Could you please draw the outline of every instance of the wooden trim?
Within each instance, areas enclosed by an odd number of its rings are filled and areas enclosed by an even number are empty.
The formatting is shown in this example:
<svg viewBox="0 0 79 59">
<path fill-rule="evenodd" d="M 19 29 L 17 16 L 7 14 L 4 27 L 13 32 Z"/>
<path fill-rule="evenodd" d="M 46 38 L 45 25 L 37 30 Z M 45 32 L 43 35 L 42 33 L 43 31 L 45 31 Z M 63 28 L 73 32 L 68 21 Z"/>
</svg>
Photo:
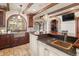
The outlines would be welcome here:
<svg viewBox="0 0 79 59">
<path fill-rule="evenodd" d="M 74 10 L 69 10 L 71 11 L 67 11 L 56 15 L 50 16 L 50 18 L 55 17 L 61 15 L 63 15 L 76 12 L 78 11 Z"/>
<path fill-rule="evenodd" d="M 62 8 L 49 13 L 47 14 L 49 15 L 59 12 L 60 12 L 67 9 L 74 7 L 79 5 L 79 3 L 74 3 L 72 4 Z M 68 12 L 63 12 L 59 14 L 50 16 L 51 19 L 52 17 L 61 15 L 70 13 L 77 12 L 79 9 L 76 10 L 74 11 L 75 10 L 66 11 Z M 43 16 L 43 15 L 42 14 L 42 16 Z"/>
<path fill-rule="evenodd" d="M 5 10 L 0 9 L 0 12 L 2 12 L 2 14 L 0 14 L 1 15 L 1 19 L 0 19 L 2 23 L 1 22 L 0 27 L 5 27 L 5 18 L 6 14 L 5 16 Z"/>
<path fill-rule="evenodd" d="M 7 11 L 9 11 L 10 7 L 9 9 L 9 3 L 6 3 L 6 6 L 1 6 L 0 4 L 0 9 Z"/>
<path fill-rule="evenodd" d="M 42 9 L 36 12 L 35 15 L 36 15 L 52 7 L 58 4 L 59 3 L 51 3 Z"/>
<path fill-rule="evenodd" d="M 10 11 L 9 3 L 7 3 L 7 10 Z"/>
<path fill-rule="evenodd" d="M 79 3 L 74 3 L 72 4 L 62 8 L 49 13 L 48 14 L 48 15 L 52 14 L 63 11 L 64 10 L 71 8 L 75 6 L 79 5 Z"/>
<path fill-rule="evenodd" d="M 77 34 L 78 30 L 77 25 L 77 21 L 79 17 L 77 19 L 76 17 L 76 22 L 74 23 L 76 23 L 75 27 L 76 31 L 76 37 L 78 37 Z"/>
<path fill-rule="evenodd" d="M 76 37 L 78 37 L 78 26 L 77 28 L 78 24 L 78 21 L 76 20 L 79 20 L 79 17 L 76 17 L 75 20 L 76 26 L 75 24 L 76 28 L 75 26 L 76 30 Z"/>
<path fill-rule="evenodd" d="M 59 14 L 50 16 L 50 18 L 61 15 L 72 13 L 78 12 L 79 10 L 79 9 L 73 9 L 75 10 L 71 10 L 63 12 Z"/>
<path fill-rule="evenodd" d="M 33 5 L 33 3 L 28 3 L 27 7 L 26 7 L 22 13 L 23 13 Z"/>
<path fill-rule="evenodd" d="M 7 11 L 7 7 L 1 7 L 0 5 L 0 10 L 4 10 Z"/>
<path fill-rule="evenodd" d="M 36 14 L 27 14 L 27 15 L 29 22 L 29 27 L 33 27 L 33 16 Z"/>
</svg>

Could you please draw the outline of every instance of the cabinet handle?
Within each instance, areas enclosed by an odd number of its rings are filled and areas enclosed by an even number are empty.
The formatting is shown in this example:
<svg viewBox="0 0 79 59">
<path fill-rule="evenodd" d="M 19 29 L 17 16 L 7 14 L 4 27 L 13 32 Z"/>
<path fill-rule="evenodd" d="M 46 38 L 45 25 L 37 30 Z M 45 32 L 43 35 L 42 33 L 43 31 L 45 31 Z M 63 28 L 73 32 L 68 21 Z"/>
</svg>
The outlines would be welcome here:
<svg viewBox="0 0 79 59">
<path fill-rule="evenodd" d="M 48 50 L 46 47 L 45 50 Z"/>
</svg>

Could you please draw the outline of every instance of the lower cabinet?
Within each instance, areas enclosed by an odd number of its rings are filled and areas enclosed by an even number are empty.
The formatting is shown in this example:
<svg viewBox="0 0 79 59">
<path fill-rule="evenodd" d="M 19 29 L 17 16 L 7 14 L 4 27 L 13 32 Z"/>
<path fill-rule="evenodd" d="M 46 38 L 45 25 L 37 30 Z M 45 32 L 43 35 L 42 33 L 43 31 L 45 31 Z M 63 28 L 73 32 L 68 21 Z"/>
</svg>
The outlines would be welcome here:
<svg viewBox="0 0 79 59">
<path fill-rule="evenodd" d="M 14 37 L 13 40 L 10 41 L 12 42 L 11 45 L 12 47 L 25 44 L 28 43 L 29 43 L 29 33 L 25 33 L 25 36 L 21 37 Z"/>
<path fill-rule="evenodd" d="M 14 38 L 14 34 L 4 34 L 0 35 L 0 49 L 9 48 L 7 47 L 12 47 L 25 44 L 28 43 L 29 43 L 29 33 L 26 33 L 25 36 L 21 37 Z"/>
<path fill-rule="evenodd" d="M 78 48 L 76 49 L 77 55 L 78 57 L 79 55 L 79 49 Z"/>
<path fill-rule="evenodd" d="M 29 37 L 30 35 L 30 45 L 31 55 L 33 56 L 37 56 L 38 54 L 38 47 L 37 42 L 38 36 L 35 35 L 30 33 Z"/>
<path fill-rule="evenodd" d="M 39 48 L 38 46 L 38 52 L 39 56 L 69 56 L 69 55 L 57 49 L 46 44 L 39 41 L 38 40 L 38 44 Z"/>
<path fill-rule="evenodd" d="M 39 41 L 38 40 L 39 49 L 38 47 L 39 52 L 38 50 L 39 56 L 57 56 L 57 54 L 53 52 L 56 50 L 51 50 L 51 48 L 47 45 Z"/>
<path fill-rule="evenodd" d="M 0 35 L 0 49 L 1 49 L 5 48 L 10 47 L 11 41 L 13 39 L 13 35 L 9 34 L 2 34 L 4 35 Z"/>
</svg>

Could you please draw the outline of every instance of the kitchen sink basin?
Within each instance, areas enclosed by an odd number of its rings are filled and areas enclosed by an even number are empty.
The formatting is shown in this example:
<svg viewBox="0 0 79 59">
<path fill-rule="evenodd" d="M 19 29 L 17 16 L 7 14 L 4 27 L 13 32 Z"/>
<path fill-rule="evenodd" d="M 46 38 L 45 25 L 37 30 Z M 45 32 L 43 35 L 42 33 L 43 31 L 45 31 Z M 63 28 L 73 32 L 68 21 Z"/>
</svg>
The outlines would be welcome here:
<svg viewBox="0 0 79 59">
<path fill-rule="evenodd" d="M 71 43 L 65 42 L 58 40 L 54 40 L 56 41 L 53 41 L 50 43 L 56 46 L 67 50 L 71 49 L 72 45 Z"/>
</svg>

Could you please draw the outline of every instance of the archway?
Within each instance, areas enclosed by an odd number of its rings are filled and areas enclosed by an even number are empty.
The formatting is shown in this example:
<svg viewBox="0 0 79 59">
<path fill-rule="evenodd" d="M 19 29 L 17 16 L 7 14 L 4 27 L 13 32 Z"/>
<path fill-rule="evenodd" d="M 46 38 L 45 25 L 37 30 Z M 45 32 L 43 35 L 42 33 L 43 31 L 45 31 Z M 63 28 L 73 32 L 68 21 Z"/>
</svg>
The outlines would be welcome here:
<svg viewBox="0 0 79 59">
<path fill-rule="evenodd" d="M 51 21 L 51 32 L 58 32 L 58 21 L 55 19 Z"/>
<path fill-rule="evenodd" d="M 16 32 L 22 31 L 26 31 L 27 30 L 26 21 L 24 17 L 18 14 L 13 14 L 15 15 L 12 15 L 8 18 L 7 23 L 7 31 Z"/>
</svg>

